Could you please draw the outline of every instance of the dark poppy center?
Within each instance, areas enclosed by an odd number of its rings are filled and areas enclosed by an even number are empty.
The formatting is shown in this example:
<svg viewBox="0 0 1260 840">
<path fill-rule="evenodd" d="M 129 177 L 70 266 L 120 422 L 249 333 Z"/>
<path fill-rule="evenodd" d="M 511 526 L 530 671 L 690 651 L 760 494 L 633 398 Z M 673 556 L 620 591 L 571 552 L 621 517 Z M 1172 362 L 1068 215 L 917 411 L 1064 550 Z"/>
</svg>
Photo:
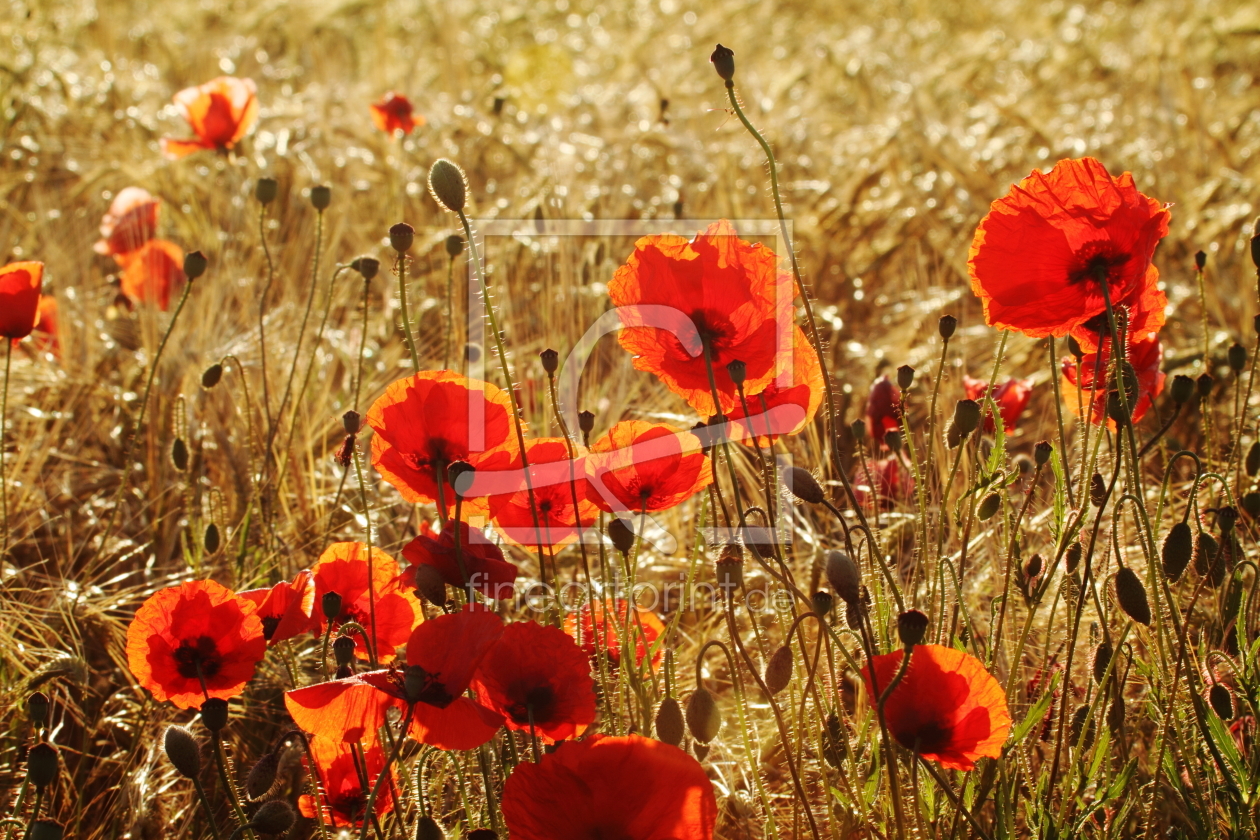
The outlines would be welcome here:
<svg viewBox="0 0 1260 840">
<path fill-rule="evenodd" d="M 457 460 L 461 460 L 465 456 L 457 452 L 455 447 L 449 442 L 442 438 L 429 438 L 426 449 L 421 451 L 404 452 L 401 456 L 402 460 L 408 467 L 421 472 L 431 472 L 438 475 L 444 472 L 446 466 Z"/>
<path fill-rule="evenodd" d="M 403 677 L 403 698 L 409 702 L 420 702 L 440 708 L 447 708 L 456 698 L 448 690 L 444 683 L 437 679 L 440 675 L 436 673 L 431 674 L 427 672 L 421 666 L 414 665 L 406 667 Z"/>
<path fill-rule="evenodd" d="M 556 703 L 555 693 L 551 686 L 547 685 L 531 687 L 523 691 L 519 688 L 511 693 L 514 695 L 514 701 L 507 709 L 508 714 L 515 723 L 527 726 L 532 721 L 536 724 L 548 721 L 552 718 Z"/>
<path fill-rule="evenodd" d="M 1131 259 L 1131 255 L 1120 252 L 1110 243 L 1096 243 L 1086 247 L 1078 256 L 1068 274 L 1069 283 L 1074 285 L 1083 282 L 1092 281 L 1100 285 L 1105 281 L 1110 282 L 1114 280 L 1116 272 Z"/>
<path fill-rule="evenodd" d="M 904 746 L 921 754 L 933 754 L 938 753 L 949 745 L 953 737 L 953 728 L 945 726 L 936 721 L 929 721 L 906 733 L 897 733 L 897 738 Z"/>
<path fill-rule="evenodd" d="M 183 640 L 173 654 L 178 674 L 187 679 L 195 679 L 199 676 L 204 679 L 209 679 L 218 674 L 222 663 L 214 640 L 206 636 L 200 636 L 192 640 Z"/>
<path fill-rule="evenodd" d="M 281 616 L 275 615 L 265 616 L 262 619 L 263 633 L 264 637 L 268 642 L 272 639 L 276 631 L 281 620 Z"/>
<path fill-rule="evenodd" d="M 701 340 L 713 350 L 719 349 L 735 332 L 734 326 L 728 317 L 717 311 L 705 309 L 693 311 L 689 316 L 693 323 Z"/>
</svg>

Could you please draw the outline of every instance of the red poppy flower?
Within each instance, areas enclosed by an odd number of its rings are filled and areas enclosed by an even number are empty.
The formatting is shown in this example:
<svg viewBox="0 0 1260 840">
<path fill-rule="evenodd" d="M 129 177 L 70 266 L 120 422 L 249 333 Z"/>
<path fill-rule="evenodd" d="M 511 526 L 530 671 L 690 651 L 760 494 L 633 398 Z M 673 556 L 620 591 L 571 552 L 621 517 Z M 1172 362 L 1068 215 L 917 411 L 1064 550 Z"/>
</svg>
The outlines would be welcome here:
<svg viewBox="0 0 1260 840">
<path fill-rule="evenodd" d="M 449 371 L 424 371 L 391 384 L 369 409 L 366 420 L 376 433 L 372 441 L 372 462 L 379 473 L 411 503 L 438 503 L 440 482 L 442 500 L 448 509 L 454 507 L 454 492 L 447 479 L 447 466 L 463 459 L 479 469 L 509 468 L 519 453 L 513 428 L 511 396 L 490 383 L 473 380 Z M 489 511 L 484 499 L 465 499 L 461 509 L 467 516 L 484 515 Z"/>
<path fill-rule="evenodd" d="M 322 600 L 325 594 L 335 591 L 342 599 L 342 610 L 334 621 L 335 628 L 350 621 L 359 624 L 368 634 L 380 662 L 390 660 L 398 646 L 406 642 L 416 624 L 423 620 L 423 610 L 401 574 L 397 561 L 391 555 L 372 547 L 372 578 L 374 592 L 369 591 L 368 556 L 365 543 L 343 542 L 330 545 L 312 568 L 314 588 L 315 633 L 322 635 L 328 626 L 322 612 Z M 375 595 L 375 636 L 372 635 L 372 618 L 369 597 Z M 369 658 L 368 651 L 360 644 L 356 649 L 356 656 L 365 660 Z"/>
<path fill-rule="evenodd" d="M 413 113 L 413 106 L 405 95 L 390 91 L 379 101 L 370 105 L 371 115 L 376 128 L 393 136 L 398 131 L 408 135 L 414 128 L 424 125 L 425 121 L 424 117 Z"/>
<path fill-rule="evenodd" d="M 502 619 L 481 607 L 466 607 L 462 612 L 440 616 L 425 622 L 413 631 L 407 645 L 407 666 L 405 670 L 380 670 L 287 691 L 284 701 L 295 723 L 306 732 L 336 741 L 378 743 L 378 733 L 391 707 L 406 711 L 409 682 L 414 708 L 409 734 L 415 740 L 443 749 L 470 750 L 488 741 L 503 723 L 501 715 L 465 696 L 479 663 L 503 631 Z"/>
<path fill-rule="evenodd" d="M 371 790 L 385 767 L 386 759 L 383 746 L 377 742 L 362 751 L 362 766 L 358 761 L 350 744 L 317 737 L 309 739 L 316 766 L 311 768 L 307 759 L 308 770 L 318 779 L 323 822 L 338 827 L 360 827 Z M 377 818 L 394 811 L 393 784 L 384 784 L 374 803 L 373 809 Z M 304 794 L 299 797 L 298 805 L 301 815 L 310 818 L 316 817 L 316 800 L 311 794 Z M 364 787 L 360 768 L 366 777 L 368 787 Z"/>
<path fill-rule="evenodd" d="M 869 470 L 862 470 L 866 478 L 866 482 L 855 485 L 855 496 L 860 504 L 867 504 L 873 493 L 880 510 L 892 510 L 897 504 L 909 501 L 912 497 L 915 487 L 913 474 L 895 454 L 869 464 Z"/>
<path fill-rule="evenodd" d="M 478 470 L 470 490 L 473 495 L 489 495 L 489 511 L 496 528 L 506 541 L 515 545 L 546 548 L 553 552 L 578 539 L 579 519 L 582 529 L 590 529 L 598 515 L 598 509 L 588 500 L 585 455 L 571 459 L 565 438 L 541 438 L 526 442 L 530 481 L 535 505 L 531 508 L 530 497 L 519 462 L 509 471 Z M 575 514 L 574 493 L 578 500 Z M 535 510 L 539 519 L 535 527 Z"/>
<path fill-rule="evenodd" d="M 188 140 L 161 138 L 162 151 L 169 158 L 178 159 L 203 149 L 225 151 L 233 148 L 251 129 L 257 117 L 259 108 L 254 80 L 224 76 L 212 80 L 202 85 L 185 89 L 174 95 L 173 100 L 181 114 L 188 122 L 196 138 Z"/>
<path fill-rule="evenodd" d="M 1062 336 L 1105 310 L 1102 283 L 1105 279 L 1113 303 L 1125 300 L 1143 281 L 1157 243 L 1168 231 L 1169 210 L 1137 190 L 1130 172 L 1113 178 L 1098 160 L 1086 158 L 1059 161 L 1050 173 L 1034 172 L 995 202 L 978 227 L 970 251 L 969 267 L 972 289 L 983 303 L 986 320 L 991 326 L 1018 331 L 1033 337 Z"/>
<path fill-rule="evenodd" d="M 1132 342 L 1154 341 L 1166 320 L 1165 310 L 1168 303 L 1166 295 L 1158 286 L 1159 276 L 1157 267 L 1150 265 L 1142 284 L 1125 299 L 1114 303 L 1113 307 L 1117 317 L 1117 325 Z M 1109 343 L 1110 326 L 1105 311 L 1072 330 L 1071 334 L 1085 352 L 1093 352 L 1099 347 L 1100 339 Z"/>
<path fill-rule="evenodd" d="M 778 359 L 785 358 L 792 339 L 794 286 L 790 275 L 778 269 L 776 255 L 766 247 L 739 239 L 729 221 L 717 222 L 690 241 L 670 233 L 639 238 L 632 256 L 614 275 L 608 291 L 624 326 L 618 340 L 622 347 L 634 355 L 634 368 L 652 373 L 703 416 L 716 415 L 705 351 L 707 347 L 722 414 L 732 412 L 739 405 L 737 390 L 727 371 L 727 363 L 740 360 L 746 367 L 745 392 L 752 395 L 765 388 L 780 370 Z"/>
<path fill-rule="evenodd" d="M 590 660 L 597 661 L 597 640 L 604 648 L 609 665 L 614 669 L 619 666 L 622 654 L 621 632 L 626 625 L 629 604 L 625 599 L 609 599 L 596 603 L 586 603 L 576 612 L 567 613 L 564 622 L 564 631 L 574 639 Z M 637 605 L 629 621 L 629 635 L 633 643 L 635 664 L 639 666 L 665 630 L 664 625 L 653 611 Z M 658 646 L 653 653 L 652 666 L 660 665 L 665 651 Z"/>
<path fill-rule="evenodd" d="M 1110 385 L 1108 375 L 1113 361 L 1110 339 L 1104 339 L 1101 353 L 1088 353 L 1082 357 L 1079 371 L 1075 358 L 1065 357 L 1062 362 L 1063 381 L 1062 397 L 1073 414 L 1080 416 L 1082 405 L 1088 413 L 1091 424 L 1100 425 L 1106 420 L 1108 427 L 1114 429 L 1115 423 L 1107 417 L 1107 404 Z M 1162 346 L 1157 339 L 1130 343 L 1126 349 L 1126 358 L 1137 377 L 1137 399 L 1131 406 L 1133 423 L 1140 421 L 1156 397 L 1162 392 L 1166 376 L 1160 368 L 1162 361 Z M 1091 389 L 1094 391 L 1092 410 L 1089 405 Z"/>
<path fill-rule="evenodd" d="M 32 338 L 36 349 L 47 350 L 57 356 L 61 355 L 58 335 L 58 305 L 55 296 L 43 294 L 40 298 L 38 306 L 38 319 L 33 329 Z"/>
<path fill-rule="evenodd" d="M 792 365 L 781 372 L 759 393 L 746 397 L 751 418 L 747 420 L 742 403 L 728 413 L 726 432 L 731 439 L 752 445 L 751 437 L 756 434 L 758 446 L 766 449 L 781 435 L 798 434 L 812 421 L 821 404 L 825 393 L 821 367 L 816 353 L 799 327 L 793 325 Z"/>
<path fill-rule="evenodd" d="M 402 549 L 403 556 L 411 566 L 402 574 L 410 587 L 415 588 L 415 570 L 420 565 L 431 566 L 439 572 L 446 584 L 458 588 L 469 586 L 489 598 L 500 600 L 511 598 L 518 569 L 514 564 L 506 560 L 501 549 L 487 539 L 479 529 L 473 529 L 463 522 L 450 522 L 438 535 L 422 532 Z M 455 556 L 455 533 L 459 530 L 460 556 Z"/>
<path fill-rule="evenodd" d="M 537 763 L 520 762 L 504 784 L 502 808 L 511 840 L 588 840 L 592 838 L 633 838 L 637 840 L 712 840 L 718 810 L 712 784 L 698 760 L 674 746 L 635 734 L 619 737 L 596 735 L 579 742 L 567 742 Z"/>
<path fill-rule="evenodd" d="M 900 389 L 885 375 L 878 378 L 872 385 L 866 407 L 866 420 L 868 437 L 872 440 L 875 447 L 881 445 L 887 432 L 900 429 L 901 403 Z"/>
<path fill-rule="evenodd" d="M 589 500 L 604 511 L 640 513 L 664 510 L 676 506 L 712 482 L 712 468 L 697 435 L 666 425 L 634 420 L 617 422 L 609 432 L 594 443 L 586 459 Z"/>
<path fill-rule="evenodd" d="M 132 302 L 152 304 L 162 311 L 167 311 L 172 291 L 182 286 L 185 280 L 183 265 L 184 253 L 180 247 L 166 240 L 154 239 L 146 243 L 137 250 L 117 257 L 123 269 L 121 276 L 121 290 Z"/>
<path fill-rule="evenodd" d="M 270 645 L 310 632 L 317 632 L 321 622 L 315 611 L 315 588 L 311 570 L 303 570 L 296 575 L 292 582 L 282 581 L 271 587 L 244 591 L 240 593 L 240 597 L 255 604 L 263 629 L 264 636 Z"/>
<path fill-rule="evenodd" d="M 545 627 L 533 621 L 510 623 L 482 661 L 473 688 L 481 702 L 504 716 L 508 728 L 527 731 L 534 730 L 547 744 L 581 735 L 594 720 L 596 713 L 596 694 L 588 658 L 569 635 L 555 627 Z"/>
<path fill-rule="evenodd" d="M 38 321 L 44 266 L 42 262 L 26 261 L 10 263 L 0 269 L 0 335 L 10 339 L 22 339 L 29 335 Z"/>
<path fill-rule="evenodd" d="M 982 757 L 998 758 L 1012 724 L 1003 689 L 975 657 L 946 646 L 924 644 L 914 646 L 907 671 L 886 702 L 885 717 L 889 730 L 899 743 L 927 759 L 937 761 L 945 768 L 965 771 L 973 769 L 975 760 Z M 904 650 L 873 657 L 874 673 L 881 692 L 888 686 L 899 669 Z M 862 670 L 868 698 L 876 703 L 868 667 Z"/>
<path fill-rule="evenodd" d="M 963 375 L 963 385 L 967 400 L 981 401 L 985 392 L 989 392 L 997 406 L 999 414 L 1003 421 L 1004 431 L 1008 434 L 1013 433 L 1020 417 L 1030 401 L 1033 379 L 1017 379 L 1009 377 L 995 388 L 989 388 L 988 382 Z M 992 417 L 986 412 L 984 420 L 984 431 L 991 434 L 995 431 Z"/>
<path fill-rule="evenodd" d="M 256 665 L 266 654 L 266 642 L 254 605 L 213 580 L 187 582 L 158 591 L 141 605 L 128 628 L 126 648 L 130 670 L 142 686 L 150 691 L 157 701 L 168 701 L 181 709 L 198 708 L 207 697 L 229 699 L 242 693 L 247 682 L 253 677 Z"/>
<path fill-rule="evenodd" d="M 100 226 L 101 239 L 93 247 L 98 254 L 121 256 L 137 250 L 156 235 L 159 211 L 161 202 L 144 189 L 132 186 L 121 190 L 112 201 L 109 211 L 103 216 Z"/>
</svg>

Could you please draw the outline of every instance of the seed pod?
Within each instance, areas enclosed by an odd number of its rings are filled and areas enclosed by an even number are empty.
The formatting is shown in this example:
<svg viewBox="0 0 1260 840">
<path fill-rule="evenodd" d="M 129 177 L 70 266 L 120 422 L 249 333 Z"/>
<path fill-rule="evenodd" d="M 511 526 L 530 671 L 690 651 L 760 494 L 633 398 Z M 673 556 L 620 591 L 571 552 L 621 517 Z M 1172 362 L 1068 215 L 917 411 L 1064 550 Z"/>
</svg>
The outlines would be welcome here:
<svg viewBox="0 0 1260 840">
<path fill-rule="evenodd" d="M 821 590 L 813 593 L 811 597 L 811 601 L 814 613 L 821 618 L 826 618 L 830 613 L 834 607 L 834 598 L 830 593 Z"/>
<path fill-rule="evenodd" d="M 897 622 L 898 635 L 903 646 L 908 651 L 922 642 L 929 624 L 929 617 L 921 611 L 916 609 L 912 609 L 901 613 L 898 617 Z"/>
<path fill-rule="evenodd" d="M 981 501 L 977 509 L 977 518 L 983 522 L 992 518 L 1000 508 L 1001 504 L 1001 496 L 997 493 L 988 493 Z"/>
<path fill-rule="evenodd" d="M 37 727 L 46 727 L 49 721 L 50 707 L 50 701 L 47 695 L 41 691 L 37 691 L 28 696 L 26 706 L 28 715 L 32 723 Z"/>
<path fill-rule="evenodd" d="M 334 591 L 328 591 L 321 596 L 321 609 L 326 620 L 330 621 L 335 621 L 340 615 L 342 610 L 343 602 L 342 596 L 338 593 Z"/>
<path fill-rule="evenodd" d="M 458 498 L 466 498 L 472 488 L 475 476 L 475 467 L 467 461 L 461 460 L 456 460 L 447 467 L 447 481 Z"/>
<path fill-rule="evenodd" d="M 1195 253 L 1194 257 L 1196 268 L 1197 270 L 1202 271 L 1206 264 L 1207 255 L 1204 251 L 1200 250 Z"/>
<path fill-rule="evenodd" d="M 822 743 L 823 758 L 833 767 L 838 769 L 841 765 L 843 752 L 842 747 L 843 731 L 838 717 L 834 712 L 828 714 L 823 732 Z"/>
<path fill-rule="evenodd" d="M 1253 234 L 1250 240 L 1250 252 L 1253 264 L 1260 273 L 1260 218 L 1257 218 L 1253 226 Z"/>
<path fill-rule="evenodd" d="M 1237 509 L 1231 506 L 1222 506 L 1217 511 L 1217 520 L 1219 528 L 1223 538 L 1233 532 L 1239 516 Z"/>
<path fill-rule="evenodd" d="M 1210 374 L 1205 372 L 1197 377 L 1196 382 L 1196 389 L 1201 399 L 1206 399 L 1210 396 L 1214 383 L 1214 379 Z"/>
<path fill-rule="evenodd" d="M 421 816 L 417 822 L 415 840 L 445 840 L 445 835 L 439 824 L 431 816 Z"/>
<path fill-rule="evenodd" d="M 334 641 L 333 645 L 335 660 L 338 666 L 345 666 L 349 665 L 354 661 L 357 644 L 354 638 L 350 636 L 340 636 Z"/>
<path fill-rule="evenodd" d="M 1192 559 L 1194 552 L 1194 536 L 1190 525 L 1186 522 L 1177 522 L 1170 529 L 1164 541 L 1161 551 L 1162 566 L 1165 576 L 1171 581 L 1176 582 L 1182 575 Z"/>
<path fill-rule="evenodd" d="M 843 551 L 837 550 L 827 551 L 825 571 L 829 583 L 837 596 L 850 605 L 857 605 L 860 600 L 861 573 L 857 566 L 849 555 Z"/>
<path fill-rule="evenodd" d="M 249 822 L 249 827 L 261 833 L 274 835 L 283 834 L 291 828 L 297 816 L 291 805 L 283 799 L 273 799 L 264 803 Z"/>
<path fill-rule="evenodd" d="M 720 78 L 727 82 L 732 82 L 735 70 L 734 57 L 734 52 L 718 43 L 710 59 L 714 67 Z"/>
<path fill-rule="evenodd" d="M 1120 608 L 1133 620 L 1146 626 L 1150 625 L 1152 616 L 1145 588 L 1136 574 L 1130 568 L 1121 566 L 1115 577 L 1116 593 Z"/>
<path fill-rule="evenodd" d="M 219 698 L 208 698 L 203 703 L 200 710 L 200 715 L 204 726 L 213 733 L 219 733 L 227 725 L 229 708 L 227 700 Z"/>
<path fill-rule="evenodd" d="M 777 695 L 790 683 L 793 670 L 793 658 L 790 648 L 785 644 L 776 650 L 766 667 L 765 678 L 766 687 L 770 695 Z"/>
<path fill-rule="evenodd" d="M 1122 696 L 1116 695 L 1109 706 L 1106 720 L 1108 728 L 1112 733 L 1119 733 L 1123 728 L 1126 711 L 1124 702 Z"/>
<path fill-rule="evenodd" d="M 979 427 L 981 416 L 981 406 L 976 400 L 965 399 L 959 401 L 956 405 L 952 425 L 956 430 L 963 440 Z"/>
<path fill-rule="evenodd" d="M 901 431 L 893 429 L 886 432 L 884 438 L 884 442 L 891 452 L 895 454 L 901 451 L 903 440 L 903 435 Z"/>
<path fill-rule="evenodd" d="M 361 275 L 365 281 L 371 281 L 378 274 L 380 263 L 376 258 L 369 256 L 363 256 L 358 258 L 351 263 L 351 267 Z"/>
<path fill-rule="evenodd" d="M 727 544 L 722 547 L 715 565 L 716 578 L 719 589 L 725 596 L 729 597 L 743 585 L 743 566 L 744 560 L 742 548 L 735 544 Z"/>
<path fill-rule="evenodd" d="M 203 253 L 198 250 L 186 254 L 183 261 L 183 269 L 186 279 L 191 282 L 204 274 L 208 263 L 207 259 Z"/>
<path fill-rule="evenodd" d="M 540 360 L 545 372 L 549 374 L 555 374 L 558 368 L 558 353 L 555 349 L 548 348 L 540 352 Z"/>
<path fill-rule="evenodd" d="M 177 437 L 172 444 L 171 453 L 171 460 L 174 467 L 181 472 L 186 472 L 189 464 L 189 450 L 183 438 Z"/>
<path fill-rule="evenodd" d="M 435 200 L 445 209 L 451 212 L 461 212 L 465 207 L 467 188 L 464 172 L 453 161 L 443 158 L 438 160 L 432 165 L 429 175 L 429 189 Z"/>
<path fill-rule="evenodd" d="M 1113 654 L 1113 649 L 1109 642 L 1103 641 L 1097 647 L 1094 652 L 1092 666 L 1093 678 L 1096 683 L 1101 684 L 1104 676 L 1110 664 Z"/>
<path fill-rule="evenodd" d="M 329 207 L 331 200 L 331 188 L 326 185 L 318 185 L 311 188 L 310 194 L 310 198 L 312 205 L 317 211 L 321 212 Z"/>
<path fill-rule="evenodd" d="M 1249 448 L 1245 460 L 1245 466 L 1248 476 L 1254 478 L 1260 471 L 1260 440 L 1253 442 Z"/>
<path fill-rule="evenodd" d="M 201 764 L 200 749 L 195 738 L 190 731 L 181 726 L 173 725 L 167 728 L 164 737 L 164 750 L 170 762 L 183 777 L 191 779 L 198 778 L 200 774 Z"/>
<path fill-rule="evenodd" d="M 1076 709 L 1071 723 L 1070 734 L 1071 745 L 1075 747 L 1079 742 L 1082 750 L 1087 751 L 1093 746 L 1095 728 L 1094 723 L 1089 717 L 1089 704 L 1082 704 Z M 1080 740 L 1084 732 L 1084 742 Z"/>
<path fill-rule="evenodd" d="M 342 417 L 342 423 L 344 429 L 348 435 L 356 435 L 361 428 L 362 422 L 362 416 L 357 411 L 351 410 L 344 413 Z"/>
<path fill-rule="evenodd" d="M 1101 474 L 1096 472 L 1090 479 L 1089 493 L 1091 502 L 1097 507 L 1101 507 L 1105 502 L 1107 498 L 1107 486 Z"/>
<path fill-rule="evenodd" d="M 1260 518 L 1260 492 L 1251 491 L 1243 495 L 1240 503 L 1244 512 L 1253 519 Z"/>
<path fill-rule="evenodd" d="M 37 788 L 44 788 L 50 784 L 56 779 L 59 769 L 59 754 L 57 748 L 46 742 L 40 742 L 30 749 L 27 760 L 27 780 Z"/>
<path fill-rule="evenodd" d="M 657 737 L 660 741 L 670 744 L 676 747 L 681 745 L 684 735 L 684 723 L 682 711 L 680 705 L 674 697 L 666 697 L 659 706 L 655 718 L 655 729 Z"/>
<path fill-rule="evenodd" d="M 615 518 L 608 524 L 607 535 L 615 547 L 624 554 L 628 555 L 633 547 L 635 539 L 634 533 L 628 523 L 620 518 Z"/>
<path fill-rule="evenodd" d="M 865 421 L 861 419 L 856 419 L 850 425 L 850 429 L 853 436 L 859 444 L 865 441 L 866 435 L 866 428 Z"/>
<path fill-rule="evenodd" d="M 440 607 L 446 603 L 447 597 L 445 581 L 441 574 L 435 567 L 425 564 L 417 564 L 415 568 L 415 574 L 416 590 L 423 599 L 436 606 Z"/>
<path fill-rule="evenodd" d="M 452 260 L 459 256 L 463 252 L 465 244 L 464 239 L 458 235 L 449 235 L 445 241 L 445 249 L 448 255 Z"/>
<path fill-rule="evenodd" d="M 28 833 L 27 840 L 63 840 L 64 834 L 64 827 L 58 822 L 54 820 L 44 819 L 40 819 L 32 822 Z"/>
<path fill-rule="evenodd" d="M 938 322 L 938 333 L 942 339 L 947 340 L 952 337 L 956 330 L 957 324 L 957 319 L 955 316 L 946 314 L 941 316 Z"/>
<path fill-rule="evenodd" d="M 216 386 L 221 379 L 223 371 L 222 363 L 215 363 L 209 367 L 203 372 L 201 380 L 203 388 L 210 389 Z"/>
<path fill-rule="evenodd" d="M 1181 374 L 1177 374 L 1173 379 L 1170 389 L 1170 393 L 1175 404 L 1180 405 L 1184 404 L 1193 396 L 1195 388 L 1195 382 L 1191 377 Z"/>
<path fill-rule="evenodd" d="M 270 204 L 277 197 L 278 191 L 278 182 L 273 178 L 265 177 L 260 179 L 256 182 L 255 193 L 256 200 L 261 204 L 265 206 Z"/>
<path fill-rule="evenodd" d="M 783 480 L 788 490 L 798 499 L 809 504 L 821 504 L 825 499 L 823 491 L 816 478 L 809 471 L 797 466 L 790 466 L 783 474 Z"/>
<path fill-rule="evenodd" d="M 595 416 L 593 412 L 583 410 L 578 414 L 579 428 L 584 434 L 589 435 L 592 430 L 593 432 Z"/>
<path fill-rule="evenodd" d="M 1234 715 L 1232 696 L 1228 689 L 1220 683 L 1213 683 L 1210 687 L 1208 693 L 1208 700 L 1214 712 L 1223 720 L 1228 721 L 1233 719 Z"/>
<path fill-rule="evenodd" d="M 248 798 L 252 801 L 257 801 L 266 797 L 275 785 L 276 778 L 280 762 L 280 751 L 273 751 L 266 754 L 254 764 L 247 777 L 245 788 Z"/>
<path fill-rule="evenodd" d="M 216 523 L 210 522 L 205 530 L 203 543 L 205 551 L 207 555 L 213 555 L 219 550 L 221 543 L 221 537 L 220 530 Z"/>
<path fill-rule="evenodd" d="M 907 364 L 897 368 L 897 383 L 900 389 L 904 391 L 908 389 L 912 386 L 916 372 L 914 368 Z"/>
<path fill-rule="evenodd" d="M 747 372 L 746 363 L 737 359 L 729 362 L 726 366 L 727 371 L 730 378 L 737 388 L 742 387 L 746 379 Z"/>
<path fill-rule="evenodd" d="M 1247 359 L 1247 350 L 1240 344 L 1236 342 L 1229 347 L 1227 353 L 1228 365 L 1235 374 L 1239 373 L 1245 368 Z"/>
<path fill-rule="evenodd" d="M 1078 567 L 1083 554 L 1083 548 L 1079 542 L 1073 542 L 1067 549 L 1064 556 L 1065 572 L 1070 575 L 1075 573 Z"/>
<path fill-rule="evenodd" d="M 1043 466 L 1049 462 L 1054 447 L 1047 441 L 1042 440 L 1034 446 L 1034 461 L 1037 466 Z"/>
<path fill-rule="evenodd" d="M 718 733 L 722 724 L 722 719 L 713 695 L 706 689 L 699 686 L 689 699 L 686 708 L 686 721 L 693 738 L 702 743 L 709 744 Z"/>
<path fill-rule="evenodd" d="M 414 228 L 403 221 L 392 226 L 389 230 L 389 238 L 391 246 L 394 250 L 400 254 L 406 253 L 412 246 L 414 242 Z"/>
</svg>

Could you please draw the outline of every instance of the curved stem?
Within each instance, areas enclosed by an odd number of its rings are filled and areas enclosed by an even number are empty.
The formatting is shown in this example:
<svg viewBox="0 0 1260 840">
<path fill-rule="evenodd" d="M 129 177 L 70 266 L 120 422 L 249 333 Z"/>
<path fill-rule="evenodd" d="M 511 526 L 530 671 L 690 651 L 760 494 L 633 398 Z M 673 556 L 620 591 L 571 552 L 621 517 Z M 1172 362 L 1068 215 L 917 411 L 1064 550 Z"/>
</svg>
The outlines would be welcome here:
<svg viewBox="0 0 1260 840">
<path fill-rule="evenodd" d="M 7 402 L 11 369 L 12 341 L 4 337 L 6 350 L 3 389 L 0 399 L 0 505 L 3 511 L 3 547 L 0 551 L 0 560 L 7 555 L 10 542 L 10 527 L 8 505 L 7 480 L 5 461 L 5 439 L 7 435 Z"/>
<path fill-rule="evenodd" d="M 397 273 L 399 284 L 399 296 L 403 331 L 406 345 L 408 349 L 413 366 L 414 372 L 418 373 L 421 369 L 417 351 L 412 333 L 407 294 L 407 258 L 405 253 L 399 253 L 397 264 Z"/>
<path fill-rule="evenodd" d="M 259 235 L 267 265 L 267 279 L 259 296 L 258 307 L 260 342 L 261 373 L 263 389 L 263 407 L 268 430 L 268 442 L 272 437 L 272 417 L 270 408 L 268 379 L 266 362 L 267 358 L 265 328 L 266 300 L 274 281 L 275 270 L 265 233 L 266 205 L 261 205 L 258 219 Z"/>
</svg>

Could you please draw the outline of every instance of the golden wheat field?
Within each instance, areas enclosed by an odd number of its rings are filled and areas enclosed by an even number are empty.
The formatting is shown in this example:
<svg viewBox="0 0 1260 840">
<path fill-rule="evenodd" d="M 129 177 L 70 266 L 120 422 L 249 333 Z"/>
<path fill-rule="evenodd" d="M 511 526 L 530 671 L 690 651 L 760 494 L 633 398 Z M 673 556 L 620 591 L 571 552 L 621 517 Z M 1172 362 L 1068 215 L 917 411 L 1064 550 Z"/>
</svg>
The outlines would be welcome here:
<svg viewBox="0 0 1260 840">
<path fill-rule="evenodd" d="M 1260 825 L 1260 387 L 1260 7 L 1240 2 L 824 2 L 304 0 L 300 2 L 0 0 L 0 333 L 4 342 L 0 588 L 0 840 L 239 838 L 594 840 L 1254 837 Z"/>
</svg>

